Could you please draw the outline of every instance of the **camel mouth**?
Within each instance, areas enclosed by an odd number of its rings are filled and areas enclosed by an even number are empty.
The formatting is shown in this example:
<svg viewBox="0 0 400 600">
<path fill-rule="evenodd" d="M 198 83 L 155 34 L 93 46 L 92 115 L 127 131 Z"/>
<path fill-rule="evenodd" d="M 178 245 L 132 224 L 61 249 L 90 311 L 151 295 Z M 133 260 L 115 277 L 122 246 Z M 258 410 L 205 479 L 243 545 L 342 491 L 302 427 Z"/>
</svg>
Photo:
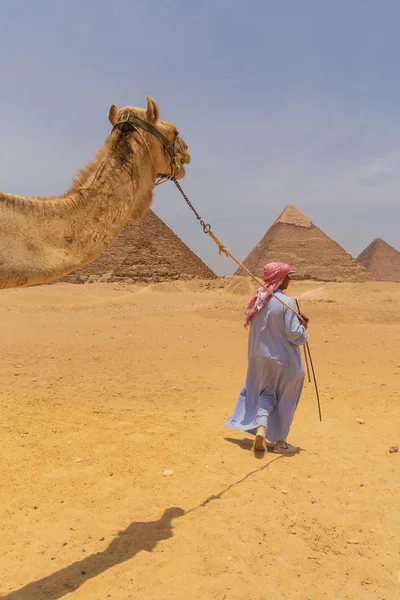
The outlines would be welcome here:
<svg viewBox="0 0 400 600">
<path fill-rule="evenodd" d="M 188 148 L 188 146 L 184 140 L 178 136 L 175 142 L 175 151 L 178 159 L 181 164 L 190 164 L 191 158 Z"/>
<path fill-rule="evenodd" d="M 191 161 L 191 157 L 189 152 L 186 152 L 181 158 L 181 164 L 190 164 Z"/>
<path fill-rule="evenodd" d="M 186 142 L 178 136 L 175 140 L 174 147 L 174 156 L 173 163 L 175 163 L 175 169 L 171 164 L 172 170 L 172 176 L 177 179 L 182 179 L 185 175 L 186 171 L 183 165 L 190 164 L 191 158 Z M 171 177 L 171 175 L 168 176 Z"/>
<path fill-rule="evenodd" d="M 187 144 L 179 137 L 175 138 L 174 148 L 173 146 L 174 154 L 171 160 L 171 171 L 169 174 L 165 173 L 158 173 L 156 177 L 163 179 L 181 179 L 186 175 L 186 171 L 183 165 L 190 164 L 191 160 L 191 156 L 188 150 Z"/>
<path fill-rule="evenodd" d="M 184 178 L 186 174 L 186 170 L 183 165 L 180 165 L 178 172 L 175 174 L 175 178 L 176 180 L 180 180 Z"/>
</svg>

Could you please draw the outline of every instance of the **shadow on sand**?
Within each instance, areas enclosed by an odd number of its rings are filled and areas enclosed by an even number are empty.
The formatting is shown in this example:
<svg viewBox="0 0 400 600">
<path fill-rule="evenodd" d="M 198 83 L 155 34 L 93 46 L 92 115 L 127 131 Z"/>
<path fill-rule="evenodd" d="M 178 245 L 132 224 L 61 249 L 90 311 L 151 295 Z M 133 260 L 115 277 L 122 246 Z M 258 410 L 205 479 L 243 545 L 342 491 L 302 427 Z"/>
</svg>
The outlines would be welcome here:
<svg viewBox="0 0 400 600">
<path fill-rule="evenodd" d="M 278 455 L 276 458 L 266 463 L 261 467 L 248 473 L 238 481 L 234 482 L 217 494 L 209 496 L 200 504 L 186 511 L 178 507 L 167 508 L 159 520 L 147 522 L 133 522 L 125 530 L 121 531 L 105 550 L 86 557 L 37 581 L 32 582 L 21 588 L 0 597 L 0 600 L 57 600 L 72 593 L 88 580 L 93 578 L 111 568 L 134 557 L 137 553 L 143 550 L 151 552 L 160 541 L 173 537 L 172 521 L 198 510 L 213 501 L 218 500 L 231 489 L 240 484 L 253 475 L 266 469 L 282 457 Z"/>
<path fill-rule="evenodd" d="M 184 515 L 184 510 L 176 507 L 167 509 L 159 520 L 147 522 L 133 522 L 124 530 L 119 532 L 117 536 L 104 551 L 86 557 L 40 580 L 30 583 L 22 588 L 0 597 L 3 600 L 56 600 L 71 593 L 87 581 L 112 567 L 132 558 L 142 550 L 150 552 L 154 549 L 158 542 L 169 538 L 173 536 L 171 524 L 172 520 Z"/>
</svg>

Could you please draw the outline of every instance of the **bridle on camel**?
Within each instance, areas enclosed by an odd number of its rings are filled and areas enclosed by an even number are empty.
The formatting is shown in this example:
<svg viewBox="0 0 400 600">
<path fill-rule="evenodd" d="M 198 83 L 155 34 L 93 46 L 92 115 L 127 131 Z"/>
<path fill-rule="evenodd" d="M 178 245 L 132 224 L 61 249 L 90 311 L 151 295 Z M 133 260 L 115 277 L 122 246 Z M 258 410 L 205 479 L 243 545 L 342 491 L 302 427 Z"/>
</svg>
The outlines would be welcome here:
<svg viewBox="0 0 400 600">
<path fill-rule="evenodd" d="M 175 177 L 179 168 L 176 157 L 176 153 L 174 147 L 164 135 L 155 127 L 149 123 L 127 112 L 123 113 L 118 121 L 114 126 L 112 130 L 118 129 L 122 131 L 143 129 L 158 139 L 164 148 L 168 153 L 170 155 L 171 161 L 172 172 L 170 176 L 162 176 L 156 184 L 158 185 L 169 179 L 175 180 Z"/>
<path fill-rule="evenodd" d="M 196 210 L 178 182 L 176 177 L 179 167 L 176 157 L 176 153 L 174 148 L 167 138 L 155 127 L 149 123 L 129 113 L 125 112 L 114 126 L 112 130 L 119 129 L 122 131 L 143 129 L 158 139 L 170 156 L 172 171 L 169 176 L 161 176 L 155 184 L 158 185 L 168 180 L 173 182 L 189 207 L 193 212 L 203 229 L 203 232 L 209 235 L 212 240 L 217 244 L 220 255 L 224 254 L 229 257 L 261 287 L 288 309 L 299 317 L 303 317 L 296 299 L 297 311 L 285 302 L 278 296 L 268 288 L 266 284 L 257 277 L 229 251 L 219 238 L 213 232 L 210 224 L 206 224 Z M 308 342 L 306 342 L 304 350 L 305 358 L 307 367 L 308 381 L 311 382 L 309 367 L 307 357 L 307 353 L 310 360 L 314 381 L 317 399 L 320 421 L 322 421 L 322 417 L 317 383 Z"/>
</svg>

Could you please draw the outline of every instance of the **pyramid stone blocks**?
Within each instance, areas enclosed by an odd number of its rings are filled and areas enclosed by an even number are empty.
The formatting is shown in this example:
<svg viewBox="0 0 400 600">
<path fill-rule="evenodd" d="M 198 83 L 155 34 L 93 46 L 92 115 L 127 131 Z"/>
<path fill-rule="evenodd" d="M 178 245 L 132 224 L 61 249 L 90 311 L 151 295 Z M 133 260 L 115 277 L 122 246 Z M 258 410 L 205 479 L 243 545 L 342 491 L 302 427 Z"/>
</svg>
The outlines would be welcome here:
<svg viewBox="0 0 400 600">
<path fill-rule="evenodd" d="M 289 204 L 268 230 L 264 237 L 250 253 L 244 261 L 244 265 L 256 275 L 262 278 L 264 265 L 269 262 L 279 261 L 288 263 L 295 272 L 292 279 L 310 279 L 322 281 L 351 281 L 358 282 L 374 280 L 374 276 L 370 273 L 338 244 L 312 223 L 313 222 L 293 205 Z M 242 275 L 244 274 L 240 268 L 235 274 Z"/>
</svg>

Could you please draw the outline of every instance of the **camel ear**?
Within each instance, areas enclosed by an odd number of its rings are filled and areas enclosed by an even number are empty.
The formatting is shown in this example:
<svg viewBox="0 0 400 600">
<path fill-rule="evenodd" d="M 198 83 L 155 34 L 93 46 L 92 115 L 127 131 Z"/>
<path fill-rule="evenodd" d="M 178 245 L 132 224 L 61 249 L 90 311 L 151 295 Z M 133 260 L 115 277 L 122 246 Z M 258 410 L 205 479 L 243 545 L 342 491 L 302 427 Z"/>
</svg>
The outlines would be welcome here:
<svg viewBox="0 0 400 600">
<path fill-rule="evenodd" d="M 119 111 L 117 107 L 113 104 L 109 107 L 108 118 L 110 122 L 113 126 L 116 124 L 118 117 L 118 113 Z"/>
<path fill-rule="evenodd" d="M 146 118 L 149 123 L 152 123 L 156 122 L 159 118 L 159 108 L 157 104 L 150 96 L 146 96 L 147 103 L 146 114 Z"/>
</svg>

